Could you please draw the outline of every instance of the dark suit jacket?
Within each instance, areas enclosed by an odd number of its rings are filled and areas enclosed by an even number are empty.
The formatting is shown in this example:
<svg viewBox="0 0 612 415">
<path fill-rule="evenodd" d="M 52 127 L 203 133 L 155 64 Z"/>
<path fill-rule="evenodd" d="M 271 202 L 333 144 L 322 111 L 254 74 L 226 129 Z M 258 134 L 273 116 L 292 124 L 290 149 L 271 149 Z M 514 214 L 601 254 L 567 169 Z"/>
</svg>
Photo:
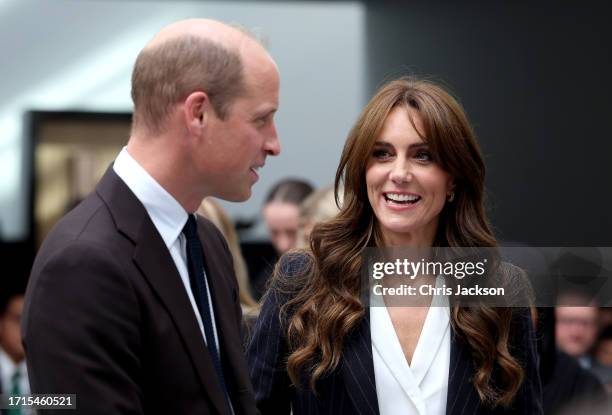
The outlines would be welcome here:
<svg viewBox="0 0 612 415">
<path fill-rule="evenodd" d="M 543 405 L 545 410 L 545 414 L 552 415 L 560 413 L 565 409 L 577 404 L 590 403 L 596 403 L 600 404 L 606 402 L 606 393 L 604 387 L 598 378 L 591 372 L 581 367 L 576 359 L 561 351 L 556 351 L 554 369 L 550 377 L 543 382 Z"/>
<path fill-rule="evenodd" d="M 284 327 L 286 319 L 279 321 L 279 308 L 289 299 L 277 291 L 271 290 L 265 299 L 247 354 L 258 407 L 262 414 L 288 414 L 291 405 L 294 415 L 309 414 L 347 414 L 378 415 L 379 411 L 376 391 L 370 332 L 369 307 L 366 307 L 366 314 L 356 329 L 345 341 L 340 369 L 319 381 L 316 386 L 317 397 L 306 387 L 298 389 L 291 385 L 286 370 L 287 347 Z M 482 404 L 471 380 L 474 374 L 473 362 L 467 345 L 453 332 L 451 343 L 450 367 L 446 414 L 452 415 L 497 414 L 542 414 L 542 395 L 538 369 L 535 339 L 529 310 L 517 309 L 514 320 L 512 349 L 522 362 L 525 372 L 525 379 L 511 409 L 489 409 Z M 307 258 L 295 256 L 291 259 L 281 259 L 281 266 L 290 277 L 303 267 Z"/>
<path fill-rule="evenodd" d="M 141 203 L 110 167 L 93 193 L 61 220 L 46 239 L 36 258 L 27 290 L 22 327 L 31 385 L 33 393 L 76 393 L 78 414 L 129 414 L 152 413 L 179 414 L 208 414 L 227 413 L 224 397 L 186 291 L 168 250 Z M 226 380 L 236 414 L 254 414 L 256 410 L 244 356 L 240 330 L 241 318 L 237 284 L 233 271 L 231 255 L 222 236 L 211 222 L 200 218 L 198 224 L 210 287 Z"/>
</svg>

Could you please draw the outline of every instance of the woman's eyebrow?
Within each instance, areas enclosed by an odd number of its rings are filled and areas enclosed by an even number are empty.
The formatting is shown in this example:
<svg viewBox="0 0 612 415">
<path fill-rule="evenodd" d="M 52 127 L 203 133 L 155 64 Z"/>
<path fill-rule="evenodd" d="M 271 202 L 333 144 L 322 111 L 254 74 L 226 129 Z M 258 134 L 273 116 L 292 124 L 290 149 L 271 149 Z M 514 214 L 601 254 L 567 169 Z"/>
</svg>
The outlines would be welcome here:
<svg viewBox="0 0 612 415">
<path fill-rule="evenodd" d="M 391 144 L 385 141 L 379 140 L 377 140 L 374 144 L 375 146 L 384 147 L 394 147 Z"/>
</svg>

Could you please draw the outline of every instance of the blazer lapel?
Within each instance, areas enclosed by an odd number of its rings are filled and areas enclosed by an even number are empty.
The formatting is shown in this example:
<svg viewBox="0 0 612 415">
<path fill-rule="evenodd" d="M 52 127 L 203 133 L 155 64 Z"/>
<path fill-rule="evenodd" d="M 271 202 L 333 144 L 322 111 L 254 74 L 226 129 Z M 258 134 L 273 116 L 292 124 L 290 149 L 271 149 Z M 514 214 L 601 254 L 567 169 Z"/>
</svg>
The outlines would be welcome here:
<svg viewBox="0 0 612 415">
<path fill-rule="evenodd" d="M 480 406 L 480 400 L 473 384 L 473 378 L 474 374 L 473 361 L 465 343 L 459 339 L 454 330 L 451 331 L 451 348 L 447 399 L 446 414 L 449 415 L 470 414 L 470 415 L 478 413 Z"/>
<path fill-rule="evenodd" d="M 379 415 L 379 410 L 376 390 L 371 343 L 369 306 L 366 304 L 364 317 L 354 333 L 347 338 L 343 353 L 342 372 L 348 394 L 352 401 L 354 407 L 360 414 Z"/>
<path fill-rule="evenodd" d="M 179 274 L 166 246 L 140 202 L 113 170 L 111 165 L 98 185 L 97 192 L 106 203 L 116 222 L 118 230 L 134 242 L 135 246 L 133 257 L 134 262 L 161 300 L 174 323 L 183 341 L 204 389 L 219 412 L 226 413 L 225 399 L 220 385 L 215 376 L 210 376 L 215 372 L 211 357 L 208 353 L 192 307 Z"/>
<path fill-rule="evenodd" d="M 235 276 L 228 272 L 227 264 L 223 264 L 219 252 L 218 240 L 213 236 L 206 234 L 204 226 L 199 225 L 199 232 L 203 247 L 205 267 L 213 304 L 217 334 L 219 339 L 221 359 L 226 365 L 226 381 L 230 377 L 236 382 L 237 389 L 250 388 L 250 384 L 243 385 L 243 379 L 247 379 L 248 377 L 240 328 L 237 322 L 234 301 L 238 301 L 238 294 L 231 281 Z M 235 411 L 239 409 L 234 406 Z M 233 402 L 235 406 L 238 402 Z"/>
</svg>

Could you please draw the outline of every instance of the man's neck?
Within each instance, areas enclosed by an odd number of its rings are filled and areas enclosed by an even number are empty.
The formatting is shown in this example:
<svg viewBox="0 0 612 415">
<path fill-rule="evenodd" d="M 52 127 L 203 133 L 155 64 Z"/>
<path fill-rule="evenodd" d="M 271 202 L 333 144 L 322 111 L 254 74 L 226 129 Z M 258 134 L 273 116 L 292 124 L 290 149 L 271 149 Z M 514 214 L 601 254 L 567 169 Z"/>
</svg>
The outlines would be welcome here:
<svg viewBox="0 0 612 415">
<path fill-rule="evenodd" d="M 200 194 L 196 194 L 191 190 L 194 188 L 188 172 L 181 173 L 182 167 L 185 167 L 186 163 L 177 153 L 171 149 L 172 144 L 163 145 L 169 143 L 168 139 L 163 137 L 147 138 L 144 140 L 153 140 L 149 143 L 144 143 L 142 138 L 132 136 L 129 141 L 127 146 L 127 150 L 131 157 L 159 184 L 189 213 L 195 212 L 205 196 Z"/>
</svg>

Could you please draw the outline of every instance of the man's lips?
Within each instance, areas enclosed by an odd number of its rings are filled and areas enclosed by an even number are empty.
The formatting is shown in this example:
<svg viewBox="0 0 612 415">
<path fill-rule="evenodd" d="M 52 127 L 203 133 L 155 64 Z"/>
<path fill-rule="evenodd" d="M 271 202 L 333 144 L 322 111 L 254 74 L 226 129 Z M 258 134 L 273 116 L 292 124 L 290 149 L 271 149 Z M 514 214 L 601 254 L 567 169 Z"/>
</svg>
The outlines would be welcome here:
<svg viewBox="0 0 612 415">
<path fill-rule="evenodd" d="M 250 167 L 250 171 L 254 174 L 256 179 L 260 178 L 259 177 L 259 170 L 265 165 L 263 164 L 257 164 L 259 165 L 252 166 Z"/>
</svg>

